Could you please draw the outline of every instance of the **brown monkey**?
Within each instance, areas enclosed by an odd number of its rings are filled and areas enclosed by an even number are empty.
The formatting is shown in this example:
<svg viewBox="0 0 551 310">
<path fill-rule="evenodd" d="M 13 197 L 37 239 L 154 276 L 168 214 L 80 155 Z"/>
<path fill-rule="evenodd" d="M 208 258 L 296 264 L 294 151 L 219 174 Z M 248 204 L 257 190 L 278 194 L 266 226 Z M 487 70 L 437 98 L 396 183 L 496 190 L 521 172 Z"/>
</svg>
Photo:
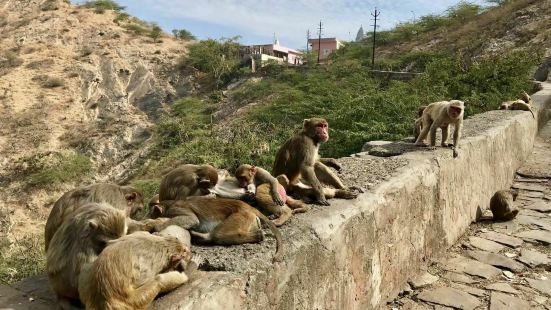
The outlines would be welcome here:
<svg viewBox="0 0 551 310">
<path fill-rule="evenodd" d="M 186 164 L 173 169 L 164 176 L 161 181 L 159 195 L 160 201 L 169 200 L 181 200 L 185 199 L 189 196 L 204 195 L 209 195 L 209 189 L 213 188 L 218 183 L 218 174 L 216 169 L 209 165 L 196 165 Z"/>
<path fill-rule="evenodd" d="M 322 182 L 330 185 L 338 189 L 348 190 L 335 173 L 332 172 L 327 166 L 331 166 L 338 170 L 340 169 L 340 165 L 333 159 L 319 159 L 318 150 L 321 143 L 327 142 L 329 138 L 328 131 L 328 122 L 324 119 L 318 118 L 304 119 L 303 129 L 298 133 L 287 141 L 279 150 L 275 159 L 273 171 L 274 175 L 279 175 L 284 174 L 290 179 L 291 187 L 301 181 L 306 183 L 313 188 L 315 195 L 315 202 L 322 205 L 330 205 L 326 199 L 323 191 Z M 354 192 L 351 196 L 357 196 Z"/>
<path fill-rule="evenodd" d="M 177 238 L 179 240 L 185 245 L 189 248 L 191 248 L 191 236 L 188 230 L 176 225 L 171 225 L 158 232 L 154 233 L 155 235 L 164 236 L 169 236 Z"/>
<path fill-rule="evenodd" d="M 146 309 L 158 294 L 168 292 L 187 282 L 188 278 L 186 274 L 180 270 L 182 266 L 186 266 L 191 258 L 191 249 L 175 237 L 167 236 L 157 236 L 144 232 L 138 232 L 124 237 L 109 243 L 93 264 L 89 265 L 82 273 L 79 279 L 79 292 L 81 300 L 87 309 L 92 310 L 115 309 Z"/>
<path fill-rule="evenodd" d="M 490 208 L 492 212 L 494 219 L 498 221 L 507 221 L 511 220 L 515 218 L 519 211 L 517 208 L 515 208 L 513 203 L 518 195 L 518 192 L 514 190 L 501 190 L 496 192 L 493 196 L 490 201 Z"/>
<path fill-rule="evenodd" d="M 315 201 L 316 197 L 316 193 L 312 187 L 306 184 L 300 182 L 292 186 L 292 195 L 293 195 L 308 203 Z M 357 197 L 356 194 L 348 190 L 340 189 L 336 189 L 324 187 L 323 192 L 326 199 L 338 198 L 343 199 L 353 199 Z"/>
<path fill-rule="evenodd" d="M 268 171 L 262 168 L 246 164 L 241 164 L 237 169 L 235 173 L 236 178 L 241 188 L 246 188 L 250 185 L 254 185 L 256 189 L 262 184 L 267 183 L 269 192 L 271 194 L 273 203 L 280 206 L 283 206 L 285 202 L 280 193 L 278 180 L 271 175 Z"/>
<path fill-rule="evenodd" d="M 227 170 L 218 170 L 218 182 L 214 188 L 210 189 L 210 193 L 215 195 L 216 197 L 233 199 L 237 199 L 247 201 L 252 201 L 254 198 L 254 193 L 256 192 L 256 188 L 254 184 L 250 185 L 245 189 L 240 187 L 237 179 L 231 176 Z"/>
<path fill-rule="evenodd" d="M 503 102 L 500 106 L 499 110 L 518 110 L 527 111 L 531 112 L 532 115 L 535 120 L 535 116 L 533 110 L 531 97 L 530 97 L 524 90 L 519 99 L 513 101 L 509 101 Z"/>
<path fill-rule="evenodd" d="M 436 142 L 436 132 L 438 128 L 442 128 L 442 137 L 441 146 L 445 147 L 452 146 L 447 143 L 449 127 L 450 124 L 454 124 L 453 146 L 457 148 L 459 141 L 463 125 L 464 107 L 464 102 L 456 100 L 431 103 L 424 109 L 422 117 L 422 130 L 416 141 L 416 145 L 423 146 L 427 146 L 424 142 L 430 130 L 430 145 L 434 147 Z"/>
<path fill-rule="evenodd" d="M 130 186 L 120 186 L 115 184 L 105 183 L 98 183 L 88 186 L 77 188 L 66 193 L 56 201 L 50 213 L 45 226 L 45 249 L 48 249 L 50 241 L 57 230 L 66 217 L 83 205 L 90 202 L 99 203 L 106 203 L 117 209 L 125 211 L 128 216 L 133 217 L 144 208 L 143 195 L 136 189 Z M 131 231 L 136 229 L 132 226 Z"/>
<path fill-rule="evenodd" d="M 78 279 L 81 269 L 85 264 L 93 262 L 109 241 L 125 236 L 127 229 L 125 213 L 107 204 L 89 203 L 78 209 L 63 221 L 53 236 L 46 254 L 47 259 L 46 268 L 50 284 L 57 297 L 58 301 L 63 309 L 70 308 L 71 301 L 78 300 Z"/>
<path fill-rule="evenodd" d="M 273 259 L 279 262 L 282 258 L 282 238 L 280 232 L 270 220 L 256 209 L 242 201 L 233 199 L 198 197 L 190 197 L 186 200 L 168 201 L 161 201 L 161 205 L 151 210 L 151 217 L 156 218 L 160 216 L 171 218 L 168 222 L 157 226 L 155 230 L 160 231 L 171 225 L 177 225 L 190 231 L 193 240 L 199 243 L 211 243 L 221 245 L 230 245 L 259 242 L 263 240 L 263 234 L 260 223 L 264 223 L 272 232 L 276 240 L 277 249 Z"/>
<path fill-rule="evenodd" d="M 428 106 L 423 105 L 418 108 L 417 118 L 416 118 L 414 126 L 414 140 L 416 141 L 421 132 L 422 128 L 422 117 L 424 109 Z"/>
<path fill-rule="evenodd" d="M 296 200 L 286 194 L 285 186 L 288 186 L 289 182 L 288 178 L 284 174 L 277 177 L 277 186 L 284 203 L 283 206 L 276 204 L 273 198 L 273 194 L 269 183 L 262 184 L 257 188 L 255 196 L 258 209 L 264 214 L 268 216 L 274 216 L 277 218 L 272 222 L 277 226 L 282 226 L 293 214 L 306 212 L 311 209 L 300 200 Z"/>
</svg>

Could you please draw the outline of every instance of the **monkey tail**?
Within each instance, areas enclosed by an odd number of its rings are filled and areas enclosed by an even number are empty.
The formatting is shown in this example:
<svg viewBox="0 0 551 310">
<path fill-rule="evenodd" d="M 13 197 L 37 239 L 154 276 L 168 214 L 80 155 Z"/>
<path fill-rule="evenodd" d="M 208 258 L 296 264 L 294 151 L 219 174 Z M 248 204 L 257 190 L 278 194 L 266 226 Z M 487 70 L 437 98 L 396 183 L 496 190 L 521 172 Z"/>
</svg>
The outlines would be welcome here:
<svg viewBox="0 0 551 310">
<path fill-rule="evenodd" d="M 281 262 L 283 258 L 283 247 L 282 236 L 279 230 L 271 220 L 270 220 L 263 214 L 259 211 L 257 209 L 253 208 L 253 209 L 255 213 L 263 224 L 265 224 L 270 230 L 273 234 L 276 240 L 276 251 L 273 258 L 273 262 Z"/>
</svg>

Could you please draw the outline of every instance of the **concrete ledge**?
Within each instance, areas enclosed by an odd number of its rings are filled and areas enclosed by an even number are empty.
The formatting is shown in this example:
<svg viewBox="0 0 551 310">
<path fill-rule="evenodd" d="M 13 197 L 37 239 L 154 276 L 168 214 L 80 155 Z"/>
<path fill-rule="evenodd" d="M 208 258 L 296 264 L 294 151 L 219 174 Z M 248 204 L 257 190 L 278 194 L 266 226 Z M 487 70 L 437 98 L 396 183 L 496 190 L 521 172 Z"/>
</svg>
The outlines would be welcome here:
<svg viewBox="0 0 551 310">
<path fill-rule="evenodd" d="M 334 200 L 331 206 L 303 217 L 300 222 L 291 225 L 302 225 L 300 230 L 283 230 L 287 247 L 284 262 L 273 265 L 268 262 L 252 263 L 250 267 L 237 272 L 220 272 L 213 276 L 200 277 L 173 293 L 159 299 L 151 309 L 221 309 L 266 309 L 376 309 L 395 297 L 408 280 L 417 274 L 426 262 L 439 256 L 461 236 L 480 211 L 487 208 L 491 196 L 495 191 L 509 187 L 516 170 L 531 152 L 538 127 L 529 112 L 517 112 L 492 111 L 464 122 L 466 128 L 485 122 L 485 117 L 496 118 L 497 113 L 509 113 L 506 117 L 501 114 L 499 121 L 478 133 L 464 139 L 459 149 L 460 157 L 453 159 L 449 150 L 438 150 L 434 152 L 415 152 L 402 155 L 410 164 L 399 169 L 393 177 L 352 201 Z M 550 112 L 545 110 L 551 98 L 551 87 L 545 84 L 545 89 L 534 95 L 535 106 L 539 107 L 538 120 L 540 127 L 550 118 Z"/>
</svg>

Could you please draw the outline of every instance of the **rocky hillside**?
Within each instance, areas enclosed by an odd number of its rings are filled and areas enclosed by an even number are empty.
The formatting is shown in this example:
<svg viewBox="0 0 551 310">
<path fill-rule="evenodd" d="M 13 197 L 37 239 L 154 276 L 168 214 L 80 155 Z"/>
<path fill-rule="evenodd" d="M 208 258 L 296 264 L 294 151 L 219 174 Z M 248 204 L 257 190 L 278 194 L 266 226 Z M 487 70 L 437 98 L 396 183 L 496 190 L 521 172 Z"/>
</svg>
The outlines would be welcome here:
<svg viewBox="0 0 551 310">
<path fill-rule="evenodd" d="M 465 17 L 457 16 L 446 17 L 436 16 L 421 17 L 416 23 L 403 23 L 394 30 L 396 36 L 408 38 L 389 42 L 378 49 L 381 56 L 391 57 L 405 54 L 412 51 L 438 51 L 442 50 L 455 51 L 461 50 L 468 55 L 476 56 L 500 53 L 511 49 L 528 48 L 542 48 L 544 53 L 547 57 L 551 56 L 551 4 L 551 0 L 515 0 L 483 11 L 479 15 L 471 16 L 464 12 Z M 439 22 L 446 25 L 437 27 Z"/>
<path fill-rule="evenodd" d="M 115 11 L 79 7 L 62 0 L 0 0 L 0 235 L 40 230 L 49 210 L 48 206 L 66 189 L 80 182 L 124 180 L 134 164 L 147 152 L 152 122 L 160 116 L 164 106 L 175 98 L 194 91 L 193 76 L 176 70 L 176 62 L 186 51 L 186 43 L 163 34 L 154 40 L 147 35 L 151 25 Z"/>
</svg>

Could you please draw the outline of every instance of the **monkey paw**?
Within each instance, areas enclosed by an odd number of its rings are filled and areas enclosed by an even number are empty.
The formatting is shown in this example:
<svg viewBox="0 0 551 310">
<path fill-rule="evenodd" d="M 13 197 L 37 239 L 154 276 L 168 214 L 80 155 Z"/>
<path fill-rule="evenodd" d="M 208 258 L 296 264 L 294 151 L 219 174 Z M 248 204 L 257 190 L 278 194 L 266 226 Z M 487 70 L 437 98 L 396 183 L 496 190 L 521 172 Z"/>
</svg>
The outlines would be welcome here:
<svg viewBox="0 0 551 310">
<path fill-rule="evenodd" d="M 416 142 L 415 145 L 419 147 L 428 147 L 429 145 L 423 142 Z"/>
<path fill-rule="evenodd" d="M 330 204 L 325 198 L 323 199 L 318 199 L 318 201 L 316 201 L 316 204 L 324 206 L 330 206 Z"/>
</svg>

